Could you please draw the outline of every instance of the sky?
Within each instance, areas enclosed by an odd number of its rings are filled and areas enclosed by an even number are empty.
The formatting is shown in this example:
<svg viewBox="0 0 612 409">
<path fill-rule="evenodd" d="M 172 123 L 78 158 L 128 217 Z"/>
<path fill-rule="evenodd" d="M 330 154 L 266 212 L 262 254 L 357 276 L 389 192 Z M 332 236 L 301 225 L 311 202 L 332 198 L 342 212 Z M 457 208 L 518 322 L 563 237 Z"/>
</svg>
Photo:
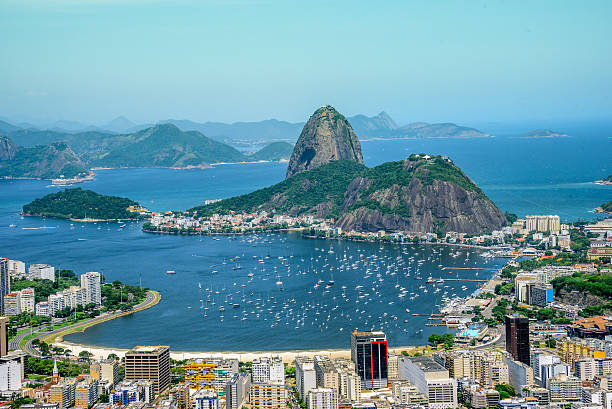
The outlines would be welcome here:
<svg viewBox="0 0 612 409">
<path fill-rule="evenodd" d="M 271 118 L 296 122 L 305 120 L 318 107 L 330 103 L 346 115 L 388 113 L 400 124 L 417 121 L 469 123 L 473 122 L 608 118 L 612 117 L 612 1 L 568 1 L 384 1 L 229 1 L 83 0 L 1 0 L 0 11 L 0 117 L 75 120 L 100 125 L 121 114 L 140 124 L 169 118 L 199 121 L 254 121 Z"/>
</svg>

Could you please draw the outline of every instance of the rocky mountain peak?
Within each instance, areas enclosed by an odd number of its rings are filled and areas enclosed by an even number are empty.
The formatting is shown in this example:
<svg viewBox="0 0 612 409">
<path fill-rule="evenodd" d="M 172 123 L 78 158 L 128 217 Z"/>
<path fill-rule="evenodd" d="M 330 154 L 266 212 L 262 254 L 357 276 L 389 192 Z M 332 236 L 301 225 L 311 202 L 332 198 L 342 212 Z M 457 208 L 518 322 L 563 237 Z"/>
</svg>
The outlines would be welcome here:
<svg viewBox="0 0 612 409">
<path fill-rule="evenodd" d="M 10 139 L 8 137 L 0 136 L 0 161 L 8 160 L 12 160 L 16 154 L 18 149 L 14 142 Z"/>
<path fill-rule="evenodd" d="M 288 165 L 286 177 L 288 178 L 298 173 L 338 160 L 349 160 L 363 164 L 363 159 L 358 138 L 347 119 L 329 104 L 316 110 L 306 123 L 296 143 Z"/>
</svg>

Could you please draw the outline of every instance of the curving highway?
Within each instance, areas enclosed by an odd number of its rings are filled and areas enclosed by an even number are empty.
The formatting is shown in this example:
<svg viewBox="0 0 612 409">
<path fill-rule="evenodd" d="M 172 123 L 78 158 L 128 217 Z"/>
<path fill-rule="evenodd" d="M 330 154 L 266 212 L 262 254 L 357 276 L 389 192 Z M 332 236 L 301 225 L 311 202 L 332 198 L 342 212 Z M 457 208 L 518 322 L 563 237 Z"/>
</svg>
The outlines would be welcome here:
<svg viewBox="0 0 612 409">
<path fill-rule="evenodd" d="M 44 332 L 29 340 L 23 346 L 22 350 L 32 356 L 41 357 L 41 354 L 33 347 L 32 342 L 35 339 L 49 339 L 54 340 L 59 336 L 63 336 L 74 332 L 77 328 L 82 329 L 87 328 L 112 319 L 149 308 L 155 305 L 160 301 L 161 297 L 159 293 L 149 290 L 144 301 L 138 304 L 132 309 L 128 311 L 122 312 L 106 313 L 94 318 L 84 321 L 82 321 L 70 326 L 64 327 L 48 332 Z M 28 331 L 18 335 L 10 341 L 9 349 L 20 349 L 20 344 L 23 339 L 30 334 Z M 39 327 L 39 331 L 50 326 Z"/>
</svg>

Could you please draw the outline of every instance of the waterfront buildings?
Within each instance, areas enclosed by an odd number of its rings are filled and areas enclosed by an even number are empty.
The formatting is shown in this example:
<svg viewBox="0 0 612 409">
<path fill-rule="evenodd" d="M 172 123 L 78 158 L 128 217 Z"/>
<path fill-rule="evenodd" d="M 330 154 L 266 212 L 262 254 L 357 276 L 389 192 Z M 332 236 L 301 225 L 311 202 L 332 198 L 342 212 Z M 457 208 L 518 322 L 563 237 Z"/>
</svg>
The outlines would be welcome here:
<svg viewBox="0 0 612 409">
<path fill-rule="evenodd" d="M 338 397 L 337 390 L 330 388 L 315 388 L 308 391 L 307 407 L 309 409 L 338 409 Z"/>
<path fill-rule="evenodd" d="M 509 352 L 514 360 L 522 362 L 527 365 L 530 365 L 529 324 L 528 318 L 519 316 L 506 316 L 505 322 L 506 338 L 506 351 Z"/>
<path fill-rule="evenodd" d="M 327 356 L 323 356 L 319 355 L 314 357 L 314 364 L 316 380 L 316 384 L 318 388 L 322 388 L 331 389 L 337 391 L 338 389 L 338 373 L 333 365 L 331 359 Z"/>
<path fill-rule="evenodd" d="M 238 372 L 238 361 L 229 359 L 202 359 L 201 358 L 188 360 L 185 364 L 184 368 L 185 372 L 185 381 L 189 388 L 200 389 L 214 389 L 219 396 L 225 395 L 225 387 L 232 375 Z"/>
<path fill-rule="evenodd" d="M 111 359 L 104 359 L 100 361 L 94 362 L 90 365 L 90 376 L 94 379 L 101 381 L 106 381 L 113 385 L 118 383 L 119 378 L 119 367 L 116 361 Z"/>
<path fill-rule="evenodd" d="M 525 217 L 526 225 L 526 230 L 529 232 L 533 231 L 544 232 L 559 232 L 561 229 L 560 217 L 557 215 L 529 215 Z"/>
<path fill-rule="evenodd" d="M 125 379 L 134 381 L 145 380 L 152 381 L 155 394 L 157 395 L 164 391 L 168 388 L 170 381 L 170 348 L 167 346 L 138 346 L 125 353 Z"/>
<path fill-rule="evenodd" d="M 17 260 L 8 260 L 8 266 L 9 274 L 11 277 L 20 278 L 24 277 L 26 273 L 25 264 L 24 262 Z"/>
<path fill-rule="evenodd" d="M 81 275 L 81 287 L 85 292 L 85 304 L 93 303 L 97 306 L 101 306 L 101 277 L 100 273 L 96 272 L 88 272 Z"/>
<path fill-rule="evenodd" d="M 247 372 L 242 372 L 233 374 L 226 384 L 225 398 L 226 400 L 226 409 L 241 409 L 244 401 L 247 399 L 251 382 L 251 378 Z"/>
<path fill-rule="evenodd" d="M 0 316 L 6 315 L 4 308 L 4 299 L 6 295 L 10 292 L 10 278 L 8 268 L 8 258 L 0 258 Z"/>
<path fill-rule="evenodd" d="M 6 316 L 14 316 L 24 312 L 35 313 L 35 294 L 33 288 L 26 288 L 20 291 L 15 291 L 7 293 L 4 297 L 4 312 Z"/>
<path fill-rule="evenodd" d="M 387 342 L 385 333 L 381 331 L 369 332 L 362 332 L 356 331 L 351 334 L 351 358 L 355 365 L 356 370 L 361 380 L 362 388 L 367 389 L 376 389 L 388 387 L 388 372 L 387 349 Z"/>
<path fill-rule="evenodd" d="M 262 357 L 252 360 L 252 381 L 255 383 L 278 382 L 283 382 L 285 376 L 284 369 L 284 365 L 280 357 L 277 356 L 273 357 Z"/>
<path fill-rule="evenodd" d="M 458 405 L 456 380 L 450 377 L 448 370 L 438 363 L 434 361 L 431 357 L 424 356 L 420 357 L 401 357 L 399 360 L 399 374 L 401 379 L 407 380 L 418 389 L 418 391 L 427 396 L 429 408 L 434 409 L 441 409 L 456 408 Z"/>
<path fill-rule="evenodd" d="M 286 391 L 284 383 L 276 382 L 269 382 L 267 383 L 251 384 L 249 391 L 249 402 L 252 409 L 278 409 L 286 406 Z"/>
<path fill-rule="evenodd" d="M 55 267 L 45 264 L 31 264 L 29 267 L 29 272 L 30 278 L 46 279 L 55 282 Z"/>
</svg>

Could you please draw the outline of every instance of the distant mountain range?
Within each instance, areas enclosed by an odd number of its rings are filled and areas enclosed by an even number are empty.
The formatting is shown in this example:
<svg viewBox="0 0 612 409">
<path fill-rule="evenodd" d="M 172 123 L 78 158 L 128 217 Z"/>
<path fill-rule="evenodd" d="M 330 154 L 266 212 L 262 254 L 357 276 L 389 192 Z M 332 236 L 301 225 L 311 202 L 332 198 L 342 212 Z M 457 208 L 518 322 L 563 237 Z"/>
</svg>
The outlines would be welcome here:
<svg viewBox="0 0 612 409">
<path fill-rule="evenodd" d="M 272 119 L 254 122 L 237 122 L 233 123 L 211 122 L 202 123 L 189 120 L 169 119 L 160 121 L 155 124 L 136 124 L 125 117 L 120 116 L 105 124 L 98 126 L 87 125 L 73 121 L 59 121 L 37 126 L 26 123 L 17 124 L 6 120 L 0 121 L 0 132 L 6 133 L 21 130 L 34 130 L 63 133 L 74 133 L 95 132 L 121 134 L 134 133 L 161 124 L 173 124 L 183 131 L 198 131 L 210 138 L 237 146 L 257 144 L 273 141 L 286 141 L 294 144 L 306 122 L 294 123 Z M 441 123 L 431 124 L 423 122 L 417 122 L 400 126 L 384 111 L 375 116 L 357 115 L 347 118 L 358 136 L 362 139 L 367 138 L 416 138 L 439 137 L 487 137 L 491 135 L 473 128 L 461 126 L 451 123 Z"/>
<path fill-rule="evenodd" d="M 121 135 L 91 131 L 78 133 L 63 133 L 49 130 L 19 129 L 9 132 L 10 138 L 4 136 L 0 141 L 0 177 L 18 177 L 47 178 L 71 177 L 85 173 L 92 167 L 169 167 L 176 168 L 207 167 L 211 164 L 223 162 L 247 162 L 288 160 L 293 146 L 286 142 L 275 142 L 254 153 L 246 154 L 226 144 L 207 137 L 197 131 L 182 131 L 173 124 L 160 124 L 134 133 Z"/>
</svg>

